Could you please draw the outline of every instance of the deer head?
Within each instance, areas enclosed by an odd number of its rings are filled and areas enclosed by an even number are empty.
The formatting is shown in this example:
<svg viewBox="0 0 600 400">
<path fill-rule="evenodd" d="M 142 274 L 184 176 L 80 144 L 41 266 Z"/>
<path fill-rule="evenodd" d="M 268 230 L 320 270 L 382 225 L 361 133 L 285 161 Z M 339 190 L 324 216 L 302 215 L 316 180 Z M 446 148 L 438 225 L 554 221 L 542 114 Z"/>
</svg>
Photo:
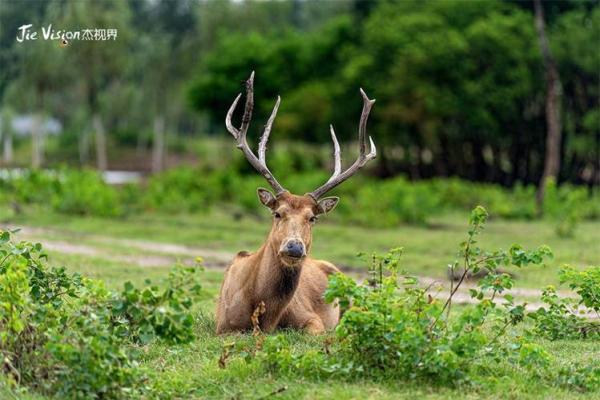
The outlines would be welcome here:
<svg viewBox="0 0 600 400">
<path fill-rule="evenodd" d="M 269 183 L 274 192 L 261 188 L 257 189 L 260 202 L 273 212 L 273 222 L 268 242 L 285 266 L 299 265 L 309 252 L 312 240 L 312 227 L 320 215 L 328 213 L 335 208 L 339 201 L 339 197 L 322 197 L 328 192 L 352 176 L 368 162 L 376 157 L 376 150 L 373 140 L 369 136 L 370 150 L 367 154 L 366 126 L 370 111 L 375 101 L 368 98 L 364 91 L 360 89 L 363 100 L 363 108 L 359 125 L 359 156 L 350 167 L 342 172 L 340 147 L 332 125 L 330 131 L 334 148 L 334 172 L 327 182 L 313 191 L 300 196 L 292 194 L 281 186 L 266 165 L 266 148 L 269 137 L 281 100 L 279 96 L 259 142 L 258 158 L 249 147 L 246 136 L 253 110 L 253 95 L 254 71 L 246 82 L 246 102 L 240 129 L 233 126 L 231 119 L 242 94 L 238 95 L 228 111 L 226 118 L 227 129 L 237 141 L 237 147 L 242 151 L 249 162 Z"/>
</svg>

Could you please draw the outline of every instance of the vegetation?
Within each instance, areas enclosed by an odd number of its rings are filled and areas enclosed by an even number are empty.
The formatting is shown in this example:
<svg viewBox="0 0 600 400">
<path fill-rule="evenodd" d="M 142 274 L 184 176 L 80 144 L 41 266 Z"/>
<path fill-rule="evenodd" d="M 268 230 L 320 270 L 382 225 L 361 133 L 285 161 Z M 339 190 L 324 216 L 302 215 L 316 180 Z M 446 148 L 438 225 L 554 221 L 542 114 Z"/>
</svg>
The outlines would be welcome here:
<svg viewBox="0 0 600 400">
<path fill-rule="evenodd" d="M 277 138 L 324 144 L 329 140 L 328 125 L 333 123 L 342 141 L 352 140 L 360 111 L 359 86 L 378 101 L 368 128 L 380 150 L 376 175 L 386 177 L 403 173 L 413 180 L 440 176 L 511 185 L 538 185 L 544 166 L 546 136 L 544 62 L 535 30 L 533 3 L 508 1 L 440 1 L 348 0 L 323 3 L 306 1 L 262 2 L 257 1 L 171 2 L 109 1 L 102 5 L 85 5 L 80 2 L 55 0 L 30 6 L 21 2 L 3 2 L 0 11 L 4 68 L 0 77 L 0 108 L 9 120 L 23 113 L 36 115 L 40 121 L 52 115 L 62 121 L 65 131 L 56 139 L 36 130 L 32 141 L 13 134 L 8 123 L 3 122 L 3 146 L 12 148 L 5 165 L 27 165 L 29 155 L 35 167 L 62 163 L 105 168 L 139 168 L 156 171 L 183 161 L 197 162 L 198 152 L 188 144 L 192 135 L 226 136 L 223 124 L 225 113 L 250 71 L 257 71 L 256 118 L 265 120 L 278 94 L 283 100 L 275 128 Z M 591 185 L 598 182 L 598 73 L 600 62 L 596 49 L 600 12 L 597 2 L 564 1 L 557 3 L 543 2 L 547 36 L 560 79 L 563 141 L 560 145 L 560 170 L 556 181 Z M 74 40 L 64 49 L 45 39 L 21 43 L 14 40 L 20 25 L 31 22 L 35 31 L 50 23 L 57 29 L 87 26 L 108 26 L 118 29 L 118 39 L 97 46 L 91 42 Z M 86 67 L 89 60 L 94 60 L 92 69 Z M 251 136 L 259 132 L 253 126 Z"/>
<path fill-rule="evenodd" d="M 314 339 L 289 331 L 265 337 L 250 334 L 215 338 L 212 311 L 221 273 L 204 272 L 201 294 L 196 284 L 197 269 L 178 269 L 158 287 L 126 283 L 123 291 L 116 288 L 129 277 L 141 283 L 144 278 L 107 260 L 88 258 L 102 277 L 118 271 L 120 278 L 111 284 L 115 289 L 106 288 L 102 283 L 65 270 L 47 267 L 40 245 L 12 242 L 10 232 L 2 232 L 2 251 L 9 256 L 2 265 L 2 281 L 3 295 L 18 295 L 20 302 L 2 300 L 2 325 L 13 333 L 2 341 L 2 352 L 21 375 L 18 383 L 13 369 L 4 364 L 3 390 L 24 395 L 27 385 L 33 392 L 85 398 L 99 394 L 121 398 L 141 394 L 150 397 L 222 397 L 243 391 L 254 398 L 276 392 L 285 398 L 370 395 L 375 390 L 384 397 L 402 394 L 453 397 L 461 395 L 493 396 L 500 387 L 495 374 L 509 374 L 510 390 L 522 397 L 544 396 L 550 384 L 555 397 L 571 397 L 583 393 L 593 396 L 600 388 L 594 357 L 600 349 L 594 336 L 557 336 L 554 343 L 545 341 L 535 313 L 526 312 L 519 300 L 505 293 L 513 284 L 514 278 L 497 269 L 507 263 L 524 268 L 527 263 L 541 263 L 549 253 L 544 247 L 530 253 L 515 245 L 508 251 L 484 252 L 476 244 L 487 215 L 480 207 L 473 212 L 470 231 L 456 259 L 471 270 L 480 266 L 492 272 L 473 289 L 474 306 L 445 306 L 447 298 L 426 287 L 416 284 L 417 279 L 401 271 L 400 251 L 394 250 L 383 256 L 369 257 L 372 280 L 360 285 L 348 277 L 336 276 L 331 283 L 328 298 L 340 298 L 347 310 L 337 331 Z M 560 275 L 565 283 L 574 285 L 580 303 L 597 307 L 597 268 L 582 272 L 567 268 Z M 27 353 L 28 347 L 13 347 L 16 337 L 22 345 L 32 334 L 42 334 L 37 353 Z M 428 393 L 410 383 L 397 386 L 394 382 L 414 379 L 432 382 Z M 68 376 L 48 374 L 41 380 L 31 378 L 39 369 L 68 371 Z M 156 329 L 162 307 L 166 308 L 166 320 L 177 329 Z M 99 342 L 93 355 L 80 351 L 90 341 Z M 82 261 L 67 254 L 61 257 L 73 265 L 82 265 Z M 21 313 L 7 312 L 7 304 L 21 307 Z M 108 370 L 115 386 L 107 385 Z M 232 388 L 224 383 L 233 379 L 237 382 Z M 183 281 L 190 290 L 180 291 Z M 34 266 L 38 275 L 28 275 Z M 150 275 L 161 275 L 165 267 Z M 96 227 L 105 229 L 106 221 Z M 43 335 L 50 329 L 54 336 Z M 151 333 L 147 339 L 140 332 Z"/>
<path fill-rule="evenodd" d="M 600 167 L 599 56 L 600 12 L 598 1 L 418 0 L 263 1 L 115 0 L 84 2 L 74 0 L 0 1 L 0 313 L 0 399 L 326 398 L 597 398 L 600 393 L 600 266 Z M 265 336 L 260 330 L 222 337 L 215 335 L 214 306 L 224 268 L 239 250 L 256 250 L 268 231 L 267 217 L 256 198 L 256 188 L 265 185 L 236 149 L 223 124 L 227 110 L 251 71 L 256 71 L 255 111 L 248 141 L 255 143 L 278 94 L 282 99 L 271 141 L 268 166 L 289 190 L 299 195 L 326 182 L 332 169 L 329 124 L 334 124 L 347 163 L 356 153 L 355 134 L 360 113 L 360 86 L 377 101 L 367 128 L 378 148 L 377 161 L 334 191 L 341 204 L 315 227 L 312 255 L 334 262 L 347 274 L 331 277 L 326 300 L 340 302 L 345 311 L 337 330 L 315 337 L 287 329 Z M 44 40 L 42 29 L 63 30 L 118 29 L 116 40 Z M 115 186 L 106 183 L 106 169 L 139 172 L 140 181 Z M 30 24 L 38 40 L 19 40 L 21 26 Z M 466 239 L 457 249 L 467 213 L 472 211 Z"/>
<path fill-rule="evenodd" d="M 356 126 L 352 116 L 360 113 L 357 90 L 361 86 L 378 101 L 369 129 L 382 151 L 379 158 L 381 174 L 407 173 L 414 179 L 435 176 L 456 176 L 474 180 L 513 184 L 517 182 L 537 183 L 541 175 L 545 133 L 543 97 L 542 60 L 534 27 L 534 14 L 521 3 L 499 2 L 410 2 L 379 1 L 374 5 L 367 16 L 345 16 L 329 21 L 310 35 L 297 32 L 226 36 L 206 58 L 189 93 L 194 105 L 220 122 L 239 88 L 237 83 L 246 78 L 250 70 L 257 70 L 257 99 L 261 113 L 266 116 L 276 95 L 281 93 L 283 100 L 277 123 L 277 135 L 326 142 L 329 123 L 333 123 L 342 138 L 351 139 Z M 565 118 L 575 124 L 565 124 L 566 135 L 572 139 L 559 179 L 576 179 L 572 165 L 594 161 L 594 127 L 598 122 L 593 100 L 598 97 L 596 72 L 600 67 L 599 58 L 586 50 L 582 38 L 597 36 L 599 9 L 588 2 L 589 7 L 570 5 L 551 16 L 550 38 L 567 98 L 572 98 L 571 87 L 587 82 L 576 103 L 564 102 Z M 587 150 L 574 150 L 574 142 L 588 142 Z"/>
<path fill-rule="evenodd" d="M 600 267 L 592 267 L 584 271 L 576 271 L 573 267 L 566 266 L 560 269 L 560 284 L 568 283 L 570 288 L 578 293 L 579 298 L 562 298 L 558 296 L 554 286 L 549 286 L 543 291 L 542 299 L 547 306 L 540 309 L 530 315 L 536 322 L 535 329 L 538 334 L 553 340 L 564 338 L 600 338 L 600 325 L 596 323 L 591 323 L 577 315 L 579 306 L 584 305 L 597 313 L 600 309 Z"/>
<path fill-rule="evenodd" d="M 246 175 L 233 169 L 216 170 L 180 168 L 152 176 L 146 184 L 131 184 L 118 190 L 104 183 L 98 174 L 90 170 L 81 171 L 66 169 L 51 172 L 31 171 L 9 174 L 0 179 L 0 188 L 4 189 L 4 194 L 0 196 L 0 203 L 22 206 L 35 204 L 50 208 L 61 213 L 73 215 L 116 216 L 151 211 L 169 214 L 187 212 L 205 212 L 212 208 L 228 205 L 243 212 L 258 213 L 259 204 L 256 200 L 255 188 L 263 185 L 259 177 Z M 343 221 L 374 227 L 395 227 L 403 223 L 427 223 L 432 216 L 451 211 L 466 211 L 478 203 L 495 210 L 496 217 L 529 220 L 536 218 L 534 186 L 518 186 L 511 190 L 489 184 L 480 184 L 456 179 L 410 182 L 401 176 L 364 185 L 364 180 L 358 179 L 347 183 L 336 192 L 344 197 L 334 217 Z M 546 216 L 555 222 L 558 236 L 574 236 L 579 221 L 600 219 L 600 198 L 594 194 L 590 195 L 586 188 L 564 185 L 557 187 L 552 182 L 548 185 L 544 208 Z M 305 172 L 287 175 L 285 180 L 292 182 L 295 187 L 307 189 L 319 185 L 327 179 L 326 173 Z"/>
<path fill-rule="evenodd" d="M 528 252 L 515 245 L 508 251 L 485 252 L 476 245 L 476 240 L 483 228 L 488 213 L 480 206 L 472 211 L 468 239 L 461 244 L 460 258 L 464 264 L 463 276 L 445 300 L 434 298 L 428 288 L 417 287 L 417 278 L 406 276 L 401 278 L 399 258 L 402 250 L 396 248 L 383 256 L 373 255 L 371 269 L 373 278 L 362 285 L 343 275 L 333 276 L 325 300 L 331 302 L 339 299 L 341 306 L 347 309 L 336 331 L 335 344 L 329 343 L 326 353 L 315 352 L 302 354 L 290 354 L 289 345 L 278 343 L 278 337 L 267 340 L 265 350 L 267 363 L 273 370 L 318 377 L 334 376 L 349 379 L 362 376 L 374 379 L 415 379 L 445 385 L 460 385 L 469 381 L 473 373 L 485 359 L 514 361 L 531 369 L 546 366 L 549 355 L 540 347 L 519 336 L 509 335 L 508 327 L 518 325 L 525 317 L 524 305 L 515 303 L 513 297 L 502 293 L 514 284 L 509 274 L 498 272 L 498 266 L 512 264 L 520 267 L 542 263 L 545 257 L 551 254 L 548 248 L 542 247 L 536 251 Z M 471 296 L 479 301 L 475 307 L 461 310 L 454 316 L 451 312 L 451 302 L 468 272 L 483 268 L 489 273 L 479 283 L 477 289 L 471 289 Z M 497 296 L 503 296 L 505 301 L 500 307 L 494 301 Z"/>
<path fill-rule="evenodd" d="M 139 366 L 135 349 L 130 343 L 140 342 L 147 343 L 157 337 L 173 342 L 190 342 L 193 338 L 193 317 L 189 310 L 200 294 L 200 287 L 195 281 L 195 268 L 174 269 L 161 292 L 156 286 L 137 288 L 127 281 L 123 292 L 117 293 L 107 290 L 103 283 L 66 272 L 64 268 L 48 268 L 41 244 L 25 242 L 15 243 L 11 237 L 14 232 L 2 231 L 0 237 L 0 349 L 4 384 L 30 387 L 38 393 L 74 398 L 119 398 L 128 397 L 141 390 L 144 372 Z"/>
</svg>

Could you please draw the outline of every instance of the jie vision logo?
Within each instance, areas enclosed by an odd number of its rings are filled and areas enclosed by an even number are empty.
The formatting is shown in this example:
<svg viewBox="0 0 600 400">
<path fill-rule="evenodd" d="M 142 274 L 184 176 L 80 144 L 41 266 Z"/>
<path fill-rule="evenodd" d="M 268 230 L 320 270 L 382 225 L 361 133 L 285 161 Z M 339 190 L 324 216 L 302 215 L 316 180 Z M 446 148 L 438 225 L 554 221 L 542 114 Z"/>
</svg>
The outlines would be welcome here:
<svg viewBox="0 0 600 400">
<path fill-rule="evenodd" d="M 61 47 L 65 47 L 72 40 L 95 41 L 103 41 L 116 40 L 118 35 L 118 30 L 113 28 L 99 28 L 75 30 L 60 30 L 54 29 L 52 24 L 42 27 L 40 31 L 33 29 L 33 24 L 25 24 L 18 28 L 16 39 L 19 43 L 41 39 L 46 40 L 60 40 L 61 44 Z"/>
</svg>

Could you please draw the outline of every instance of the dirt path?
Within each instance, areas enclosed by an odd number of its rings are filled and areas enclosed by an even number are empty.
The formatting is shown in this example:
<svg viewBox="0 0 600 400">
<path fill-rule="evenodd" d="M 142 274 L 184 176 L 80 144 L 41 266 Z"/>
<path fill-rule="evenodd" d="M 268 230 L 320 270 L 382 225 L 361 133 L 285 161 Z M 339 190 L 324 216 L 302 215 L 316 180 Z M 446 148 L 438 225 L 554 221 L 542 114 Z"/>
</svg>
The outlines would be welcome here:
<svg viewBox="0 0 600 400">
<path fill-rule="evenodd" d="M 129 239 L 114 239 L 106 236 L 94 235 L 86 235 L 85 239 L 101 244 L 101 247 L 85 244 L 74 243 L 70 241 L 47 239 L 47 237 L 57 233 L 65 233 L 61 231 L 46 228 L 26 227 L 21 229 L 17 237 L 24 240 L 42 242 L 45 249 L 59 253 L 101 258 L 110 261 L 132 264 L 141 267 L 168 267 L 178 262 L 189 265 L 193 264 L 198 256 L 203 257 L 205 266 L 209 268 L 225 268 L 233 258 L 233 253 L 203 248 L 199 248 L 176 244 Z M 130 255 L 122 254 L 114 250 L 115 247 L 120 248 L 125 247 L 131 249 L 139 250 L 141 254 Z M 6 229 L 17 229 L 12 226 L 7 226 Z M 76 240 L 75 234 L 72 240 Z M 110 246 L 114 248 L 109 251 Z"/>
<path fill-rule="evenodd" d="M 205 268 L 223 270 L 233 259 L 233 253 L 205 248 L 193 247 L 178 244 L 129 239 L 114 239 L 106 236 L 94 235 L 84 236 L 89 240 L 99 243 L 107 248 L 58 240 L 50 240 L 46 238 L 57 233 L 65 233 L 51 229 L 26 227 L 21 229 L 18 235 L 20 239 L 42 242 L 46 250 L 59 253 L 101 258 L 110 261 L 147 268 L 160 267 L 169 267 L 177 263 L 182 263 L 186 265 L 193 265 L 197 256 L 203 257 Z M 521 301 L 530 299 L 526 306 L 527 310 L 534 311 L 544 306 L 539 301 L 542 291 L 537 289 L 525 288 L 514 288 L 507 292 Z M 444 299 L 448 296 L 450 289 L 450 284 L 448 280 L 423 276 L 419 276 L 419 281 L 423 286 L 430 287 L 436 298 Z M 477 287 L 472 283 L 468 282 L 463 284 L 454 297 L 454 304 L 474 304 L 478 301 L 471 298 L 468 289 Z M 360 280 L 365 279 L 367 275 L 365 271 L 356 268 L 340 266 L 342 270 L 349 275 Z M 138 250 L 143 254 L 120 254 L 114 250 L 106 250 L 113 245 L 118 248 L 124 247 Z M 599 315 L 592 310 L 580 309 L 580 315 L 587 318 L 600 319 Z M 568 291 L 560 291 L 559 295 L 566 297 L 573 294 Z M 504 299 L 498 298 L 494 302 L 501 305 Z M 9 230 L 17 227 L 7 226 Z"/>
</svg>

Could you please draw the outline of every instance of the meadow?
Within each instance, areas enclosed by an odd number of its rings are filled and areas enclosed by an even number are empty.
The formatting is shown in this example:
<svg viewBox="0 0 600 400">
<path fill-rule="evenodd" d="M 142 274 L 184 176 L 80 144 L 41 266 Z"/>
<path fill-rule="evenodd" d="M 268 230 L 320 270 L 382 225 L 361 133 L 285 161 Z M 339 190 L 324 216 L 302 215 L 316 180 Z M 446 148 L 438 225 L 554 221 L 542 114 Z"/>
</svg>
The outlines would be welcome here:
<svg viewBox="0 0 600 400">
<path fill-rule="evenodd" d="M 65 265 L 69 271 L 102 280 L 110 289 L 119 290 L 127 280 L 139 285 L 149 278 L 155 281 L 167 275 L 171 265 L 178 262 L 190 264 L 197 257 L 203 257 L 206 270 L 200 275 L 205 297 L 193 306 L 195 339 L 191 343 L 174 345 L 158 339 L 140 347 L 141 367 L 152 371 L 149 383 L 156 398 L 225 398 L 229 399 L 296 398 L 322 399 L 405 398 L 596 398 L 598 391 L 582 391 L 526 376 L 517 368 L 505 362 L 486 361 L 468 384 L 448 385 L 423 385 L 416 381 L 392 381 L 388 379 L 314 379 L 271 370 L 266 373 L 259 363 L 246 361 L 247 355 L 233 353 L 227 360 L 225 368 L 218 366 L 225 348 L 235 342 L 235 347 L 254 346 L 255 338 L 251 333 L 219 337 L 214 334 L 214 308 L 224 266 L 237 250 L 256 250 L 268 232 L 270 221 L 265 212 L 257 215 L 239 215 L 222 210 L 214 210 L 208 213 L 175 215 L 147 214 L 120 219 L 96 217 L 68 217 L 33 206 L 20 215 L 15 215 L 6 207 L 0 218 L 4 227 L 22 227 L 16 238 L 45 244 L 51 265 Z M 467 213 L 453 212 L 433 218 L 425 225 L 401 225 L 394 228 L 376 229 L 323 220 L 315 227 L 313 256 L 333 261 L 357 280 L 365 279 L 367 262 L 356 255 L 360 252 L 383 252 L 392 247 L 404 247 L 401 269 L 412 275 L 437 279 L 447 287 L 447 265 L 457 257 L 458 245 L 464 238 L 467 227 Z M 576 236 L 567 239 L 557 236 L 553 222 L 544 221 L 509 221 L 491 217 L 479 242 L 485 248 L 506 248 L 517 242 L 529 249 L 547 243 L 556 256 L 544 265 L 515 269 L 515 289 L 539 289 L 548 284 L 558 284 L 557 270 L 564 262 L 580 267 L 600 264 L 600 224 L 596 221 L 585 221 L 578 225 Z M 537 337 L 536 342 L 544 347 L 555 362 L 552 367 L 557 371 L 571 364 L 593 363 L 600 358 L 600 342 L 596 340 L 548 340 Z M 282 333 L 296 352 L 324 351 L 325 337 L 312 337 L 299 332 L 286 331 Z M 3 397 L 20 399 L 47 398 L 5 388 Z M 534 302 L 539 293 L 524 292 L 518 298 Z"/>
<path fill-rule="evenodd" d="M 1 0 L 0 5 L 0 333 L 0 399 L 379 399 L 420 398 L 595 399 L 600 397 L 600 174 L 599 51 L 600 6 L 598 1 L 370 0 L 305 1 L 299 0 L 174 0 L 33 1 Z M 299 290 L 314 302 L 338 303 L 343 312 L 335 329 L 316 336 L 289 329 L 266 333 L 294 283 L 274 280 L 273 297 L 262 287 L 243 301 L 247 314 L 230 320 L 253 331 L 217 336 L 215 308 L 225 269 L 239 250 L 255 251 L 264 242 L 274 217 L 277 228 L 295 219 L 279 200 L 256 188 L 269 186 L 277 193 L 311 194 L 320 203 L 305 212 L 304 228 L 320 219 L 313 228 L 312 256 L 334 262 L 344 274 L 314 275 L 309 286 L 322 285 L 319 291 Z M 276 257 L 285 265 L 300 261 L 306 238 L 299 242 L 296 228 Z M 94 38 L 45 38 L 45 32 L 73 32 L 94 32 Z M 274 263 L 260 263 L 260 277 L 281 274 Z M 319 330 L 317 318 L 295 321 Z"/>
</svg>

